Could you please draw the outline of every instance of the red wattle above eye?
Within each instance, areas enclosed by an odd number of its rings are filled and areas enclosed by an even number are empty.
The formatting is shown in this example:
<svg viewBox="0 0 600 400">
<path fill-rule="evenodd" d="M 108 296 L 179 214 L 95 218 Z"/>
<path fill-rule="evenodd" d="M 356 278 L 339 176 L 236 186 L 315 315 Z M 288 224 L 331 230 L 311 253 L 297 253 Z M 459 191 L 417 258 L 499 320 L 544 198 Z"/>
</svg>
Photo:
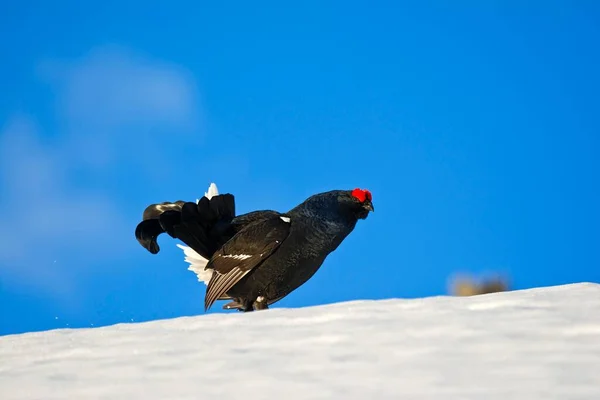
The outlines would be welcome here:
<svg viewBox="0 0 600 400">
<path fill-rule="evenodd" d="M 372 200 L 372 196 L 370 192 L 368 190 L 364 190 L 357 188 L 352 191 L 352 196 L 358 199 L 361 203 L 368 199 L 370 201 Z"/>
</svg>

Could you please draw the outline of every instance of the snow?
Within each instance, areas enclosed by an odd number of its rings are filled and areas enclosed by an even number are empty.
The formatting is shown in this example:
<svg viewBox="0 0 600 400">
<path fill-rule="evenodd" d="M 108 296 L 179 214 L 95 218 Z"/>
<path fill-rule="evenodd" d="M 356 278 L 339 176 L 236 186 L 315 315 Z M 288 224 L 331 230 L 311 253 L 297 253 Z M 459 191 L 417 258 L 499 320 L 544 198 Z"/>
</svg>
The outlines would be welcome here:
<svg viewBox="0 0 600 400">
<path fill-rule="evenodd" d="M 0 337 L 0 398 L 4 400 L 21 399 L 287 399 L 503 399 L 600 399 L 600 284 L 581 283 L 577 284 L 468 297 L 438 297 L 404 300 L 358 301 L 294 309 L 277 308 L 253 313 L 214 314 L 88 329 L 58 330 Z"/>
</svg>

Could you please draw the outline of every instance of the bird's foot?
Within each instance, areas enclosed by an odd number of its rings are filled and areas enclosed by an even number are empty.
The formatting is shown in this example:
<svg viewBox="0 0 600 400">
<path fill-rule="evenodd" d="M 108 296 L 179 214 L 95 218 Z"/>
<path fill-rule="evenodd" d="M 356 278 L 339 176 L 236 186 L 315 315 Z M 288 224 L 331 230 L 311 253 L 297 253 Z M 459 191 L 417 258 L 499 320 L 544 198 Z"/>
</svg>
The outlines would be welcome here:
<svg viewBox="0 0 600 400">
<path fill-rule="evenodd" d="M 241 312 L 249 312 L 253 311 L 252 302 L 237 298 L 233 301 L 228 303 L 223 306 L 223 309 L 226 309 L 231 310 L 236 309 Z"/>
<path fill-rule="evenodd" d="M 234 309 L 243 310 L 243 305 L 236 301 L 232 301 L 224 305 L 222 308 L 228 310 Z"/>
<path fill-rule="evenodd" d="M 268 309 L 268 304 L 266 298 L 263 296 L 258 296 L 254 302 L 253 303 L 253 309 L 256 310 L 264 310 Z"/>
<path fill-rule="evenodd" d="M 268 304 L 266 298 L 263 296 L 258 296 L 254 302 L 245 301 L 241 299 L 237 299 L 224 305 L 222 309 L 226 309 L 230 310 L 235 309 L 242 312 L 250 312 L 258 310 L 263 310 L 268 309 Z"/>
</svg>

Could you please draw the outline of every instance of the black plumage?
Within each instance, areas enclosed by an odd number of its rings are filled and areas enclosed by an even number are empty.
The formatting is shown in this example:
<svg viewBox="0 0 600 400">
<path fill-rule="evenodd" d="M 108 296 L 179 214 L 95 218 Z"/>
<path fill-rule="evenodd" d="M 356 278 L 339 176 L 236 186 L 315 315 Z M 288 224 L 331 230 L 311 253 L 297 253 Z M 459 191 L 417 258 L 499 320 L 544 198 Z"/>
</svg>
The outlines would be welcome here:
<svg viewBox="0 0 600 400">
<path fill-rule="evenodd" d="M 163 232 L 182 241 L 207 260 L 206 268 L 213 271 L 207 286 L 205 298 L 205 310 L 209 309 L 215 301 L 225 299 L 234 300 L 223 307 L 245 311 L 264 309 L 283 298 L 303 284 L 314 275 L 329 254 L 334 251 L 353 230 L 358 220 L 367 218 L 369 212 L 374 210 L 369 190 L 355 189 L 351 190 L 336 190 L 313 195 L 297 206 L 285 213 L 269 210 L 257 211 L 235 216 L 235 199 L 232 194 L 215 195 L 210 198 L 204 197 L 196 203 L 180 201 L 169 203 L 154 204 L 146 208 L 143 215 L 143 221 L 138 224 L 135 234 L 140 244 L 153 254 L 159 253 L 157 238 Z"/>
</svg>

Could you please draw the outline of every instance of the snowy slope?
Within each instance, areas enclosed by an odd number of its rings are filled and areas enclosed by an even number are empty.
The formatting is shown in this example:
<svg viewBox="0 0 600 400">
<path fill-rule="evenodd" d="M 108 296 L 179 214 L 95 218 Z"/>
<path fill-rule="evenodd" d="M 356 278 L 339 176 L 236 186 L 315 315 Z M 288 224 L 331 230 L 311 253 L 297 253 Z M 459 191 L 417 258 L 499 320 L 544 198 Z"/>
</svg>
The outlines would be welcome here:
<svg viewBox="0 0 600 400">
<path fill-rule="evenodd" d="M 600 285 L 587 283 L 463 298 L 442 297 L 411 300 L 361 301 L 297 309 L 275 309 L 249 314 L 229 313 L 80 330 L 61 330 L 0 337 L 0 399 L 318 399 L 503 399 L 600 399 Z"/>
</svg>

